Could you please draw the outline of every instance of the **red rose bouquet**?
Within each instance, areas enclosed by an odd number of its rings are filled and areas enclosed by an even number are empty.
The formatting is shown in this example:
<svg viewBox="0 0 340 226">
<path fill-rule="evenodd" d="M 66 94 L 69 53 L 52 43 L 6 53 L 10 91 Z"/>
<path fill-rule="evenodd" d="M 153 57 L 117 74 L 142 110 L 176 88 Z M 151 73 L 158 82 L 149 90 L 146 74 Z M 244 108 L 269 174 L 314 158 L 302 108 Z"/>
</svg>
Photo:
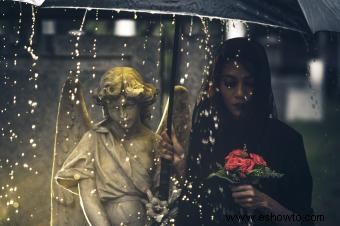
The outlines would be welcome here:
<svg viewBox="0 0 340 226">
<path fill-rule="evenodd" d="M 269 168 L 267 163 L 262 156 L 252 153 L 247 152 L 246 148 L 231 151 L 225 158 L 224 166 L 219 165 L 219 170 L 216 172 L 209 175 L 208 178 L 216 177 L 221 178 L 228 181 L 232 184 L 242 184 L 240 183 L 249 184 L 257 184 L 261 178 L 279 178 L 283 176 L 283 174 L 275 172 L 275 171 Z M 253 226 L 253 220 L 249 219 L 244 222 L 239 222 L 239 225 Z M 249 217 L 252 213 L 252 210 L 240 208 L 240 212 L 242 215 L 245 211 Z"/>
<path fill-rule="evenodd" d="M 238 149 L 232 151 L 225 157 L 225 161 L 224 166 L 219 166 L 220 169 L 216 172 L 209 175 L 208 179 L 216 176 L 217 177 L 228 180 L 231 183 L 235 184 L 244 182 L 248 182 L 256 181 L 261 178 L 279 178 L 284 175 L 276 172 L 268 167 L 267 163 L 262 156 L 252 153 L 248 153 L 246 150 Z"/>
</svg>

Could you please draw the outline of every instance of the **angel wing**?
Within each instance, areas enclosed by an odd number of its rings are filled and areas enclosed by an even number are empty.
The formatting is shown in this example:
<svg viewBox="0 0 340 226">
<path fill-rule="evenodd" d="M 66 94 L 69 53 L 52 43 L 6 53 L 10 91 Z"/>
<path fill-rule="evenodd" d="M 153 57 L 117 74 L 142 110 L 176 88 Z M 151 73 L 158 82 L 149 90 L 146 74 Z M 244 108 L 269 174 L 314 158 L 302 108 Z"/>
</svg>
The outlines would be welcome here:
<svg viewBox="0 0 340 226">
<path fill-rule="evenodd" d="M 183 86 L 177 85 L 174 90 L 173 116 L 173 130 L 178 140 L 183 147 L 186 152 L 188 150 L 189 142 L 191 127 L 191 113 L 190 108 L 189 93 L 187 88 Z M 178 189 L 176 184 L 171 179 L 170 183 L 169 194 L 170 194 L 169 198 L 167 202 L 167 210 L 165 215 L 159 215 L 152 216 L 158 223 L 157 225 L 165 226 L 166 225 L 171 225 L 172 219 L 176 218 L 177 211 L 176 202 L 180 196 L 180 189 Z M 160 134 L 166 129 L 167 119 L 168 115 L 167 115 L 169 104 L 169 99 L 166 105 L 156 133 Z"/>
<path fill-rule="evenodd" d="M 174 131 L 179 141 L 183 147 L 187 150 L 189 143 L 189 138 L 191 127 L 191 114 L 189 97 L 189 93 L 186 87 L 180 85 L 176 85 L 174 90 L 173 121 Z M 158 127 L 156 133 L 159 134 L 163 132 L 166 128 L 167 114 L 167 110 L 169 106 L 169 100 L 168 100 Z"/>
<path fill-rule="evenodd" d="M 62 166 L 66 158 L 75 147 L 85 132 L 91 128 L 91 122 L 84 99 L 80 82 L 75 77 L 68 77 L 64 84 L 59 102 L 56 126 L 52 172 L 51 183 L 51 212 L 50 225 L 56 226 L 75 225 L 80 226 L 87 225 L 86 220 L 82 212 L 78 196 L 69 192 L 57 184 L 54 178 L 56 173 Z"/>
</svg>

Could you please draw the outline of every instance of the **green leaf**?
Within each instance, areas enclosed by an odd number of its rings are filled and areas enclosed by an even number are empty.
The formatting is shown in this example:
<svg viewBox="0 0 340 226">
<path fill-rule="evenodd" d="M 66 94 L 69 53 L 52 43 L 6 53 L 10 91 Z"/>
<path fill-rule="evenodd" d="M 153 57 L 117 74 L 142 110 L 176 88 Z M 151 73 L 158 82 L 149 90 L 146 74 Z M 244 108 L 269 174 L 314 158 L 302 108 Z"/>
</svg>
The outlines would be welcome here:
<svg viewBox="0 0 340 226">
<path fill-rule="evenodd" d="M 238 181 L 233 174 L 230 174 L 228 175 L 225 169 L 221 169 L 216 172 L 211 174 L 206 178 L 209 179 L 216 177 L 227 181 L 228 181 L 228 182 L 233 184 L 238 183 Z"/>
</svg>

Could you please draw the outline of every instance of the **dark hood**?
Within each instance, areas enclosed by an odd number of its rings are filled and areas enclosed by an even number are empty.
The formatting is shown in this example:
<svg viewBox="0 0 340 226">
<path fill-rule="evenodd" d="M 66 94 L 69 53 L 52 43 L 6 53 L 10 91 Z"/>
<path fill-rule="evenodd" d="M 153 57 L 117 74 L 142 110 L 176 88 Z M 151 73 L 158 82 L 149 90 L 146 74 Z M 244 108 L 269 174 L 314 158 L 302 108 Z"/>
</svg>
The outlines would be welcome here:
<svg viewBox="0 0 340 226">
<path fill-rule="evenodd" d="M 257 42 L 243 38 L 236 38 L 228 40 L 223 43 L 217 56 L 208 78 L 202 87 L 199 98 L 194 110 L 193 124 L 193 128 L 209 128 L 216 131 L 208 132 L 200 129 L 202 138 L 214 136 L 217 138 L 222 132 L 224 135 L 232 133 L 234 138 L 233 142 L 238 143 L 252 143 L 252 140 L 258 140 L 265 128 L 268 118 L 275 117 L 273 95 L 271 85 L 271 79 L 270 70 L 266 53 L 264 47 Z M 217 89 L 219 82 L 219 77 L 226 62 L 236 60 L 245 66 L 248 71 L 255 77 L 255 94 L 247 109 L 248 113 L 245 118 L 236 121 L 232 119 L 231 115 L 226 108 Z"/>
</svg>

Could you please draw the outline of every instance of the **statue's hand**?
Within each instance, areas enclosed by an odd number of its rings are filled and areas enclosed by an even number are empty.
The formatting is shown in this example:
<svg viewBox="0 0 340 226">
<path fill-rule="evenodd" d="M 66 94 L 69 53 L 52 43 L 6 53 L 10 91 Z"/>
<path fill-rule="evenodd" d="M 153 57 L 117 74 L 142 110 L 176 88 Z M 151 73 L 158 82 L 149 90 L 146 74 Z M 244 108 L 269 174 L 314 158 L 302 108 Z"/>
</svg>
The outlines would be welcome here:
<svg viewBox="0 0 340 226">
<path fill-rule="evenodd" d="M 157 197 L 153 196 L 152 192 L 149 189 L 147 192 L 148 200 L 148 201 L 146 204 L 147 215 L 152 218 L 156 220 L 157 222 L 161 222 L 163 218 L 169 211 L 168 206 L 168 202 L 159 200 Z"/>
</svg>

